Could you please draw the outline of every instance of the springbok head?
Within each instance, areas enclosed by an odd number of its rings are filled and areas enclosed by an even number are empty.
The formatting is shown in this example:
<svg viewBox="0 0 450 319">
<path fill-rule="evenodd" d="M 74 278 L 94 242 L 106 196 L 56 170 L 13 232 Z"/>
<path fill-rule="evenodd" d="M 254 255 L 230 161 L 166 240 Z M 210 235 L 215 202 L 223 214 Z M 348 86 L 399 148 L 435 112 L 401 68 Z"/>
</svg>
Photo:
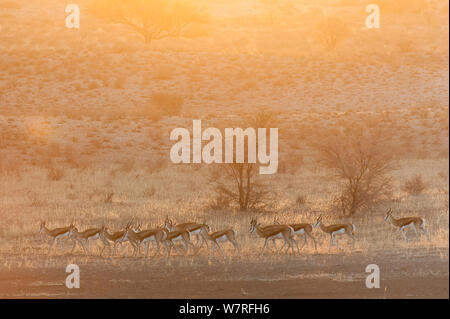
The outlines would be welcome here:
<svg viewBox="0 0 450 319">
<path fill-rule="evenodd" d="M 391 216 L 392 216 L 392 211 L 390 207 L 389 209 L 386 213 L 385 218 L 384 216 L 384 221 L 388 221 Z"/>
<path fill-rule="evenodd" d="M 249 232 L 252 233 L 256 230 L 257 223 L 257 219 L 256 218 L 252 218 L 251 222 L 250 223 L 250 227 Z"/>
<path fill-rule="evenodd" d="M 322 220 L 322 215 L 320 215 L 317 219 L 316 223 L 312 226 L 315 228 L 316 228 L 321 224 Z"/>
</svg>

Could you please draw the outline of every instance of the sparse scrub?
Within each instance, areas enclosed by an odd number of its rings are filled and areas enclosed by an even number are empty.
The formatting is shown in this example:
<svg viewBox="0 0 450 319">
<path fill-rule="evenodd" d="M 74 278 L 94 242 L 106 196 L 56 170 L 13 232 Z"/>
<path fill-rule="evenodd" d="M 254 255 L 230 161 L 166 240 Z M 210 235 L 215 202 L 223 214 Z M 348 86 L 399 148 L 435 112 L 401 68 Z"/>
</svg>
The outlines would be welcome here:
<svg viewBox="0 0 450 319">
<path fill-rule="evenodd" d="M 324 142 L 314 145 L 319 152 L 319 159 L 322 165 L 332 170 L 337 181 L 341 183 L 341 189 L 334 202 L 337 210 L 341 212 L 343 216 L 351 216 L 362 209 L 368 208 L 375 203 L 383 199 L 388 199 L 391 192 L 391 178 L 390 173 L 393 168 L 391 155 L 385 151 L 384 138 L 380 135 L 348 137 L 342 136 L 328 136 Z"/>
<path fill-rule="evenodd" d="M 42 207 L 46 205 L 47 205 L 47 201 L 42 198 L 37 194 L 35 192 L 29 191 L 25 193 L 31 207 Z"/>
<path fill-rule="evenodd" d="M 299 293 L 290 297 L 332 297 L 380 298 L 433 296 L 433 289 L 448 298 L 449 190 L 448 180 L 449 142 L 448 73 L 448 2 L 437 0 L 380 0 L 382 28 L 369 30 L 364 26 L 366 0 L 266 0 L 258 1 L 152 0 L 81 0 L 81 30 L 64 28 L 64 5 L 59 1 L 0 0 L 0 298 L 86 297 L 110 295 L 131 297 L 182 298 L 187 290 L 195 297 L 227 297 L 236 292 L 255 298 Z M 131 244 L 124 242 L 126 258 L 119 249 L 115 255 L 99 257 L 103 242 L 92 239 L 92 256 L 84 258 L 81 248 L 70 253 L 71 239 L 62 239 L 62 246 L 47 256 L 47 233 L 38 233 L 40 220 L 46 220 L 49 229 L 66 227 L 73 222 L 80 231 L 107 226 L 111 233 L 122 230 L 132 220 L 144 230 L 162 226 L 167 215 L 178 225 L 184 222 L 206 223 L 212 232 L 234 228 L 242 253 L 237 259 L 229 257 L 232 247 L 222 245 L 227 259 L 210 258 L 205 246 L 186 257 L 176 253 L 169 264 L 161 253 L 144 261 L 142 254 L 130 259 Z M 260 175 L 256 165 L 172 164 L 169 157 L 171 130 L 177 127 L 191 128 L 192 119 L 202 119 L 202 132 L 208 127 L 274 127 L 279 129 L 278 170 L 274 175 Z M 312 234 L 317 240 L 317 252 L 309 240 L 303 247 L 303 235 L 295 235 L 301 254 L 278 254 L 270 241 L 265 255 L 258 256 L 265 241 L 249 231 L 250 220 L 255 217 L 262 226 L 275 224 L 313 224 L 321 214 L 325 225 L 352 223 L 356 226 L 354 250 L 346 243 L 345 236 L 337 239 L 344 249 L 328 248 L 330 237 L 319 228 L 312 228 Z M 146 2 L 172 10 L 171 3 L 187 3 L 187 17 L 197 4 L 213 18 L 209 21 L 193 21 L 172 33 L 177 19 L 167 20 L 168 12 L 125 12 L 132 20 L 113 21 L 115 10 Z M 423 216 L 430 234 L 430 242 L 408 230 L 408 244 L 383 216 L 390 207 L 395 218 Z M 64 290 L 64 268 L 71 262 L 82 263 L 82 289 Z M 364 266 L 373 261 L 382 269 L 382 289 L 365 289 Z M 89 4 L 103 3 L 102 19 L 88 16 Z M 150 29 L 164 24 L 160 35 Z M 151 23 L 143 28 L 144 17 L 151 17 Z M 382 132 L 378 139 L 368 138 Z"/>
<path fill-rule="evenodd" d="M 143 192 L 143 196 L 146 198 L 150 198 L 149 199 L 153 197 L 156 193 L 156 189 L 153 187 L 149 187 Z"/>
<path fill-rule="evenodd" d="M 56 142 L 53 142 L 49 144 L 49 146 L 48 153 L 49 157 L 54 158 L 60 157 L 61 155 L 61 151 L 60 144 Z"/>
<path fill-rule="evenodd" d="M 182 37 L 187 26 L 194 23 L 200 23 L 204 22 L 206 18 L 206 14 L 199 9 L 196 5 L 191 3 L 177 0 L 162 0 L 146 1 L 132 0 L 125 3 L 113 2 L 106 0 L 90 0 L 90 12 L 98 17 L 110 22 L 130 26 L 132 30 L 142 35 L 145 39 L 145 43 L 150 44 L 152 41 L 168 37 Z"/>
<path fill-rule="evenodd" d="M 403 186 L 404 191 L 411 195 L 419 195 L 425 190 L 426 186 L 425 182 L 423 180 L 422 175 L 418 174 L 405 181 L 404 185 Z"/>
<path fill-rule="evenodd" d="M 113 191 L 109 191 L 105 193 L 103 201 L 104 204 L 111 204 L 113 200 L 114 193 Z"/>
<path fill-rule="evenodd" d="M 305 205 L 307 201 L 307 200 L 306 196 L 302 195 L 303 194 L 298 194 L 296 198 L 296 204 L 299 206 Z"/>
<path fill-rule="evenodd" d="M 269 191 L 268 184 L 261 181 L 258 175 L 258 168 L 255 164 L 249 163 L 235 163 L 233 164 L 226 164 L 219 167 L 221 178 L 213 181 L 215 185 L 214 190 L 216 194 L 216 204 L 228 202 L 235 204 L 240 211 L 255 210 L 266 210 L 274 202 L 273 193 Z"/>
<path fill-rule="evenodd" d="M 174 73 L 173 69 L 169 66 L 165 65 L 161 65 L 156 68 L 153 74 L 153 78 L 157 80 L 169 80 L 173 78 L 174 74 Z"/>
<path fill-rule="evenodd" d="M 319 22 L 316 29 L 318 39 L 327 49 L 332 50 L 336 48 L 340 44 L 346 40 L 350 32 L 349 28 L 345 21 L 337 16 L 326 16 Z"/>
<path fill-rule="evenodd" d="M 237 205 L 240 211 L 255 210 L 263 211 L 272 207 L 274 202 L 274 194 L 270 189 L 268 183 L 263 181 L 258 172 L 258 165 L 251 163 L 232 163 L 230 164 L 222 164 L 215 170 L 213 170 L 209 180 L 213 183 L 217 203 L 229 202 Z M 260 128 L 266 128 L 275 127 L 277 120 L 277 114 L 266 109 L 260 109 L 253 117 L 244 119 L 243 127 L 250 126 Z"/>
<path fill-rule="evenodd" d="M 150 103 L 143 109 L 144 117 L 154 120 L 158 120 L 165 116 L 172 116 L 179 115 L 181 111 L 183 103 L 183 99 L 181 95 L 174 93 L 158 93 L 153 93 L 150 98 Z"/>
<path fill-rule="evenodd" d="M 119 89 L 123 89 L 125 85 L 127 78 L 126 80 L 126 76 L 122 75 L 121 75 L 117 77 L 116 78 L 114 84 L 114 88 Z"/>
<path fill-rule="evenodd" d="M 19 9 L 21 8 L 20 4 L 14 1 L 0 1 L 0 8 L 5 9 Z"/>
<path fill-rule="evenodd" d="M 65 173 L 63 168 L 62 167 L 52 166 L 48 168 L 48 173 L 47 175 L 49 180 L 52 181 L 59 181 L 64 177 Z"/>
<path fill-rule="evenodd" d="M 229 209 L 231 205 L 230 197 L 223 194 L 223 192 L 217 192 L 216 195 L 207 206 L 207 210 L 208 209 L 215 211 L 219 211 Z"/>
</svg>

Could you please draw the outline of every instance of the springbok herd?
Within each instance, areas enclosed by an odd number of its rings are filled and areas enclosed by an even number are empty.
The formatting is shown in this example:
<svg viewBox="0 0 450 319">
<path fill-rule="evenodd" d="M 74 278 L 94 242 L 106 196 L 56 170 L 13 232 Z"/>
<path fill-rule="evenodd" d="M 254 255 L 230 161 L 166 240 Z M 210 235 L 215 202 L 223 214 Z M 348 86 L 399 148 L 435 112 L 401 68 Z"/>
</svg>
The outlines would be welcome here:
<svg viewBox="0 0 450 319">
<path fill-rule="evenodd" d="M 45 233 L 52 238 L 48 249 L 49 254 L 55 242 L 62 248 L 61 238 L 68 237 L 73 241 L 72 253 L 78 242 L 86 253 L 90 255 L 90 240 L 100 239 L 104 245 L 100 257 L 107 246 L 111 256 L 111 244 L 113 244 L 113 254 L 116 254 L 117 244 L 127 256 L 122 243 L 129 242 L 134 249 L 133 256 L 137 256 L 142 245 L 144 245 L 146 258 L 148 257 L 150 242 L 155 250 L 153 257 L 157 256 L 162 245 L 166 251 L 166 258 L 169 258 L 173 247 L 179 253 L 177 242 L 182 244 L 184 256 L 188 253 L 189 247 L 191 247 L 195 256 L 205 243 L 209 250 L 208 242 L 211 242 L 211 258 L 214 257 L 214 251 L 216 246 L 225 259 L 225 255 L 219 243 L 230 242 L 234 247 L 233 257 L 237 252 L 240 256 L 240 248 L 236 239 L 237 231 L 232 228 L 214 232 L 210 232 L 210 228 L 207 224 L 191 222 L 176 224 L 167 216 L 163 226 L 153 229 L 141 230 L 140 224 L 132 227 L 132 222 L 128 222 L 124 229 L 113 233 L 105 226 L 98 228 L 92 228 L 81 232 L 72 224 L 67 227 L 52 229 L 47 229 L 45 221 L 41 221 L 40 233 Z M 356 227 L 350 223 L 344 224 L 324 225 L 320 215 L 314 224 L 303 223 L 297 224 L 282 225 L 275 219 L 274 224 L 262 226 L 255 218 L 251 220 L 249 232 L 256 233 L 265 240 L 261 253 L 262 255 L 270 240 L 278 252 L 275 239 L 282 239 L 284 243 L 279 252 L 287 245 L 286 253 L 290 248 L 295 255 L 294 244 L 297 248 L 297 252 L 300 253 L 300 249 L 294 235 L 304 235 L 303 247 L 307 242 L 308 236 L 312 241 L 317 252 L 316 241 L 312 234 L 313 229 L 318 227 L 324 232 L 330 235 L 329 251 L 334 243 L 340 249 L 335 236 L 345 234 L 351 238 L 354 247 Z M 396 219 L 392 215 L 391 209 L 389 209 L 384 219 L 402 232 L 403 238 L 407 243 L 406 230 L 411 227 L 418 236 L 417 229 L 421 230 L 429 241 L 429 235 L 425 227 L 425 219 L 420 217 L 408 217 Z M 196 245 L 190 240 L 195 234 Z"/>
</svg>

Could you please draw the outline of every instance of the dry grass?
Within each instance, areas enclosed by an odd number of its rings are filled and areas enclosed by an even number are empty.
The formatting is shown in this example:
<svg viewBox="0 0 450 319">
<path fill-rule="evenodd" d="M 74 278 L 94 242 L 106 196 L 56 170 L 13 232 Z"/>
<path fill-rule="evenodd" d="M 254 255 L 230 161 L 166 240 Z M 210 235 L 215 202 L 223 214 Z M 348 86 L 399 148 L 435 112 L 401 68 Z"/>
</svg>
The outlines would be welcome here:
<svg viewBox="0 0 450 319">
<path fill-rule="evenodd" d="M 243 256 L 237 259 L 208 261 L 206 249 L 197 256 L 177 256 L 171 268 L 160 256 L 149 263 L 156 274 L 167 267 L 176 273 L 176 267 L 212 280 L 235 280 L 229 269 L 253 282 L 287 280 L 320 280 L 328 276 L 339 282 L 361 280 L 358 267 L 369 259 L 384 258 L 387 266 L 397 263 L 413 266 L 395 276 L 428 276 L 435 270 L 448 279 L 448 271 L 441 271 L 441 264 L 448 266 L 449 189 L 448 28 L 448 2 L 441 0 L 383 1 L 382 29 L 369 31 L 364 26 L 366 1 L 349 0 L 259 1 L 203 1 L 212 18 L 207 23 L 188 30 L 193 37 L 162 39 L 145 46 L 141 37 L 125 26 L 106 24 L 83 12 L 81 30 L 64 29 L 65 3 L 52 0 L 0 0 L 0 253 L 0 271 L 7 270 L 9 274 L 31 269 L 52 269 L 76 260 L 113 273 L 126 283 L 131 279 L 120 277 L 129 270 L 139 271 L 144 258 L 116 258 L 84 257 L 80 249 L 71 255 L 68 241 L 63 251 L 55 249 L 49 259 L 46 255 L 47 239 L 37 232 L 40 220 L 45 218 L 50 228 L 64 226 L 74 221 L 79 228 L 99 227 L 104 223 L 114 230 L 120 229 L 134 216 L 146 227 L 160 226 L 167 214 L 177 221 L 205 221 L 215 230 L 233 226 L 237 229 Z M 275 215 L 281 223 L 314 222 L 321 211 L 325 223 L 351 221 L 334 215 L 330 208 L 338 186 L 328 171 L 319 166 L 311 143 L 321 141 L 326 135 L 341 132 L 351 135 L 380 131 L 390 138 L 386 150 L 397 160 L 393 176 L 394 188 L 389 200 L 350 219 L 356 226 L 356 248 L 351 250 L 345 237 L 338 239 L 344 249 L 328 251 L 328 237 L 317 228 L 318 251 L 308 244 L 299 256 L 279 255 L 272 251 L 261 257 L 257 256 L 264 241 L 248 231 L 250 219 L 256 214 L 220 208 L 224 203 L 215 203 L 208 166 L 172 165 L 168 157 L 170 147 L 169 132 L 176 127 L 192 127 L 192 119 L 201 119 L 204 127 L 236 127 L 246 118 L 252 118 L 259 107 L 279 113 L 279 173 L 265 178 L 276 197 L 270 212 L 257 214 L 261 223 L 272 223 Z M 395 216 L 425 216 L 431 237 L 430 243 L 410 233 L 411 241 L 406 244 L 382 218 L 388 207 L 392 207 Z M 342 30 L 336 43 L 329 43 L 329 17 L 338 17 Z M 419 173 L 423 182 L 420 192 L 405 188 L 405 183 Z M 339 265 L 353 265 L 349 272 L 335 270 Z M 224 270 L 222 277 L 204 275 L 219 270 Z M 41 279 L 31 278 L 35 288 L 42 285 Z M 87 0 L 78 2 L 84 12 Z M 257 273 L 268 268 L 270 273 Z M 97 254 L 101 246 L 95 243 Z"/>
<path fill-rule="evenodd" d="M 81 171 L 77 169 L 66 169 L 66 174 L 59 180 L 46 179 L 47 170 L 31 167 L 20 173 L 18 177 L 2 174 L 0 181 L 3 191 L 0 196 L 2 204 L 4 225 L 0 230 L 5 241 L 0 246 L 0 252 L 4 254 L 23 251 L 31 256 L 44 254 L 47 240 L 37 233 L 40 219 L 47 220 L 50 228 L 64 226 L 74 221 L 80 229 L 99 227 L 104 223 L 113 229 L 119 230 L 132 218 L 137 218 L 146 229 L 161 225 L 167 214 L 177 222 L 190 221 L 206 221 L 214 231 L 233 226 L 237 229 L 243 258 L 255 258 L 264 241 L 248 231 L 250 219 L 256 214 L 230 210 L 215 211 L 209 208 L 213 189 L 204 186 L 207 180 L 207 169 L 193 170 L 187 167 L 171 167 L 152 174 L 142 169 L 129 170 L 112 166 Z M 422 174 L 435 178 L 421 195 L 411 196 L 402 190 L 400 180 L 391 202 L 386 202 L 370 211 L 360 213 L 351 220 L 356 226 L 356 249 L 349 249 L 346 237 L 339 239 L 344 250 L 332 249 L 331 254 L 369 253 L 379 251 L 395 251 L 399 249 L 420 248 L 424 250 L 448 249 L 448 185 L 446 179 L 436 177 L 440 172 L 446 171 L 446 160 L 411 160 L 399 164 L 396 177 L 421 168 Z M 333 187 L 331 183 L 324 183 L 328 178 L 328 174 L 317 174 L 311 170 L 304 168 L 294 175 L 271 177 L 271 186 L 279 195 L 272 212 L 256 215 L 262 223 L 272 223 L 274 215 L 282 223 L 307 222 L 313 223 L 319 214 L 325 214 L 324 223 L 342 222 L 342 219 L 328 211 Z M 390 225 L 383 222 L 384 213 L 387 207 L 392 207 L 395 216 L 419 215 L 426 218 L 432 241 L 428 242 L 422 237 L 416 239 L 414 234 L 410 233 L 412 241 L 407 244 L 402 242 L 401 237 Z M 328 236 L 317 229 L 313 232 L 319 241 L 318 254 L 328 254 Z M 311 243 L 303 249 L 302 254 L 309 255 L 316 254 Z M 305 199 L 299 204 L 297 194 L 300 188 Z M 68 254 L 54 250 L 57 255 Z"/>
</svg>

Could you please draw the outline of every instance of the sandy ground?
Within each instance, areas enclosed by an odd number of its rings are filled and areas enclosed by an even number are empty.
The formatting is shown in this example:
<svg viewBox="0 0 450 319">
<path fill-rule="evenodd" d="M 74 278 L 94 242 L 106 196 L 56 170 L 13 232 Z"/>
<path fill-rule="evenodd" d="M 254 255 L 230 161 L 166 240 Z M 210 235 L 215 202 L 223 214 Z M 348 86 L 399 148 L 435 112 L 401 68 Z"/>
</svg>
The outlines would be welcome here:
<svg viewBox="0 0 450 319">
<path fill-rule="evenodd" d="M 366 255 L 359 253 L 338 253 L 300 256 L 276 255 L 257 256 L 223 260 L 218 258 L 212 261 L 206 256 L 175 256 L 168 265 L 161 257 L 145 263 L 143 258 L 118 257 L 108 258 L 61 255 L 49 257 L 35 255 L 32 267 L 23 266 L 0 270 L 0 297 L 5 298 L 315 298 L 449 298 L 448 249 L 409 249 L 398 254 L 394 253 L 373 252 Z M 65 264 L 76 263 L 80 268 L 81 287 L 77 289 L 69 289 L 65 287 Z M 368 289 L 365 285 L 366 276 L 365 267 L 373 262 L 380 267 L 380 289 Z M 20 262 L 22 256 L 10 257 Z"/>
</svg>

